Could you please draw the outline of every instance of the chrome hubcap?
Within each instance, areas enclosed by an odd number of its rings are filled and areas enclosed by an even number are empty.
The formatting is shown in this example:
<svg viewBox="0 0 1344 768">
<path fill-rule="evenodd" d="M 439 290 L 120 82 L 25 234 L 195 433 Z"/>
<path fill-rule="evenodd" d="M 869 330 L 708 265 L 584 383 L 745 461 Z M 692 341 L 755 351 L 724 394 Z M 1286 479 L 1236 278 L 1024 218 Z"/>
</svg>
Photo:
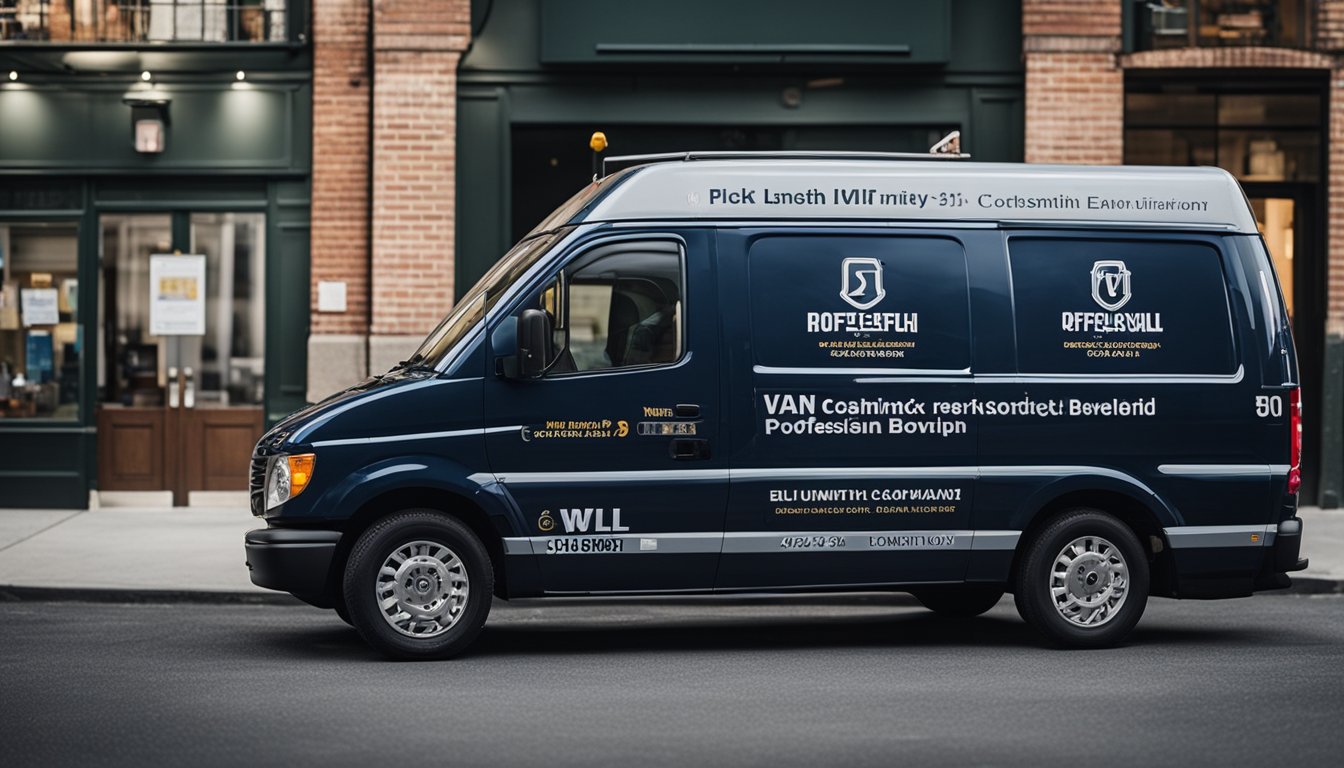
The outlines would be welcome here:
<svg viewBox="0 0 1344 768">
<path fill-rule="evenodd" d="M 1050 588 L 1055 608 L 1063 618 L 1075 625 L 1086 627 L 1101 626 L 1113 618 L 1123 605 L 1127 597 L 1129 582 L 1127 564 L 1119 549 L 1102 537 L 1085 536 L 1076 539 L 1065 546 L 1055 558 L 1050 577 Z"/>
<path fill-rule="evenodd" d="M 419 540 L 402 545 L 389 554 L 379 571 L 375 588 L 377 600 L 384 618 L 398 633 L 417 638 L 429 638 L 439 635 L 453 627 L 461 617 L 469 595 L 469 584 L 464 564 L 448 547 L 434 542 Z"/>
</svg>

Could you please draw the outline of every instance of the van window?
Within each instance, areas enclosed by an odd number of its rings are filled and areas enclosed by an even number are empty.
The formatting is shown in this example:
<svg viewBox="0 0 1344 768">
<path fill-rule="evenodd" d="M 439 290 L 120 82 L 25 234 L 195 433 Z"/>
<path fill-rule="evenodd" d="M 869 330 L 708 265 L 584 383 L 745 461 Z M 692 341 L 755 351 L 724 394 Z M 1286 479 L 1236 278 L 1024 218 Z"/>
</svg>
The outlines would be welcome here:
<svg viewBox="0 0 1344 768">
<path fill-rule="evenodd" d="M 564 279 L 554 283 L 542 293 L 540 305 L 557 318 L 557 349 L 563 349 L 551 373 L 567 373 L 672 363 L 681 358 L 683 343 L 683 261 L 680 247 L 672 242 L 626 243 L 599 248 L 581 257 L 564 271 Z"/>
<path fill-rule="evenodd" d="M 1029 373 L 1226 375 L 1235 372 L 1235 357 L 1226 285 L 1219 252 L 1206 242 L 1048 238 L 1013 238 L 1009 244 L 1014 300 L 1019 371 Z"/>
<path fill-rule="evenodd" d="M 827 236 L 768 236 L 754 241 L 748 254 L 752 335 L 756 364 L 772 368 L 877 368 L 958 371 L 970 369 L 970 326 L 966 260 L 960 243 L 938 237 L 831 235 Z"/>
</svg>

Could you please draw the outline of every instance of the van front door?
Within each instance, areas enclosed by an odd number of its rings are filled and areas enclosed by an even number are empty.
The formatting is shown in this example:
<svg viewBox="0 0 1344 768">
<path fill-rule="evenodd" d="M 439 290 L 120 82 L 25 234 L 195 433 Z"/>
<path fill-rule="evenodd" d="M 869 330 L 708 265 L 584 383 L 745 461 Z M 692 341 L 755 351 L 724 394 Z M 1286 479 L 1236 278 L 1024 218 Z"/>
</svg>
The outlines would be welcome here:
<svg viewBox="0 0 1344 768">
<path fill-rule="evenodd" d="M 544 308 L 556 329 L 552 365 L 541 379 L 523 380 L 493 376 L 486 381 L 486 437 L 491 468 L 531 528 L 524 544 L 537 556 L 547 593 L 571 593 L 710 589 L 717 564 L 727 495 L 726 449 L 719 438 L 718 303 L 707 233 L 689 232 L 603 239 L 579 248 L 556 278 L 532 292 L 513 313 Z"/>
<path fill-rule="evenodd" d="M 728 350 L 730 434 L 734 447 L 730 507 L 717 586 L 728 589 L 886 584 L 963 579 L 975 535 L 969 528 L 977 470 L 977 418 L 971 374 L 971 329 L 966 252 L 959 240 L 934 234 L 792 229 L 724 232 L 719 238 L 725 304 L 742 309 L 725 315 L 725 346 Z"/>
</svg>

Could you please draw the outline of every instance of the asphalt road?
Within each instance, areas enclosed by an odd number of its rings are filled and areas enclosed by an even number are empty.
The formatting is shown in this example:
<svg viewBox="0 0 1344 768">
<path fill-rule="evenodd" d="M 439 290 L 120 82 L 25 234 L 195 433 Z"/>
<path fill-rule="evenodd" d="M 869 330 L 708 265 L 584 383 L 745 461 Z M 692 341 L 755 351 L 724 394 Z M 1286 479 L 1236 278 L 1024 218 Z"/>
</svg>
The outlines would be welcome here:
<svg viewBox="0 0 1344 768">
<path fill-rule="evenodd" d="M 1154 600 L 1130 645 L 1116 650 L 1060 652 L 1041 647 L 1006 599 L 986 617 L 967 621 L 940 620 L 898 595 L 835 604 L 816 600 L 515 605 L 496 610 L 473 654 L 458 661 L 414 664 L 382 661 L 330 612 L 270 605 L 131 605 L 21 602 L 0 604 L 0 763 L 7 765 L 639 765 L 994 765 L 1247 764 L 1340 765 L 1344 740 L 1344 596 L 1263 595 L 1247 600 L 1201 603 Z"/>
</svg>

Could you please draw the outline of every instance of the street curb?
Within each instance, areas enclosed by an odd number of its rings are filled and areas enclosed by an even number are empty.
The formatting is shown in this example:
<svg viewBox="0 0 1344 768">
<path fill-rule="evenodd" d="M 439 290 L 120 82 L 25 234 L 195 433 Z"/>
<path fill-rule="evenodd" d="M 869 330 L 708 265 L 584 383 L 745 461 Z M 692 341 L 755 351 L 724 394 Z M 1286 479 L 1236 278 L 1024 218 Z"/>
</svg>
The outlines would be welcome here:
<svg viewBox="0 0 1344 768">
<path fill-rule="evenodd" d="M 169 604 L 178 603 L 293 606 L 307 604 L 289 595 L 281 593 L 219 592 L 200 590 L 181 590 L 29 587 L 8 585 L 0 585 L 0 602 L 74 602 L 140 604 Z"/>
</svg>

